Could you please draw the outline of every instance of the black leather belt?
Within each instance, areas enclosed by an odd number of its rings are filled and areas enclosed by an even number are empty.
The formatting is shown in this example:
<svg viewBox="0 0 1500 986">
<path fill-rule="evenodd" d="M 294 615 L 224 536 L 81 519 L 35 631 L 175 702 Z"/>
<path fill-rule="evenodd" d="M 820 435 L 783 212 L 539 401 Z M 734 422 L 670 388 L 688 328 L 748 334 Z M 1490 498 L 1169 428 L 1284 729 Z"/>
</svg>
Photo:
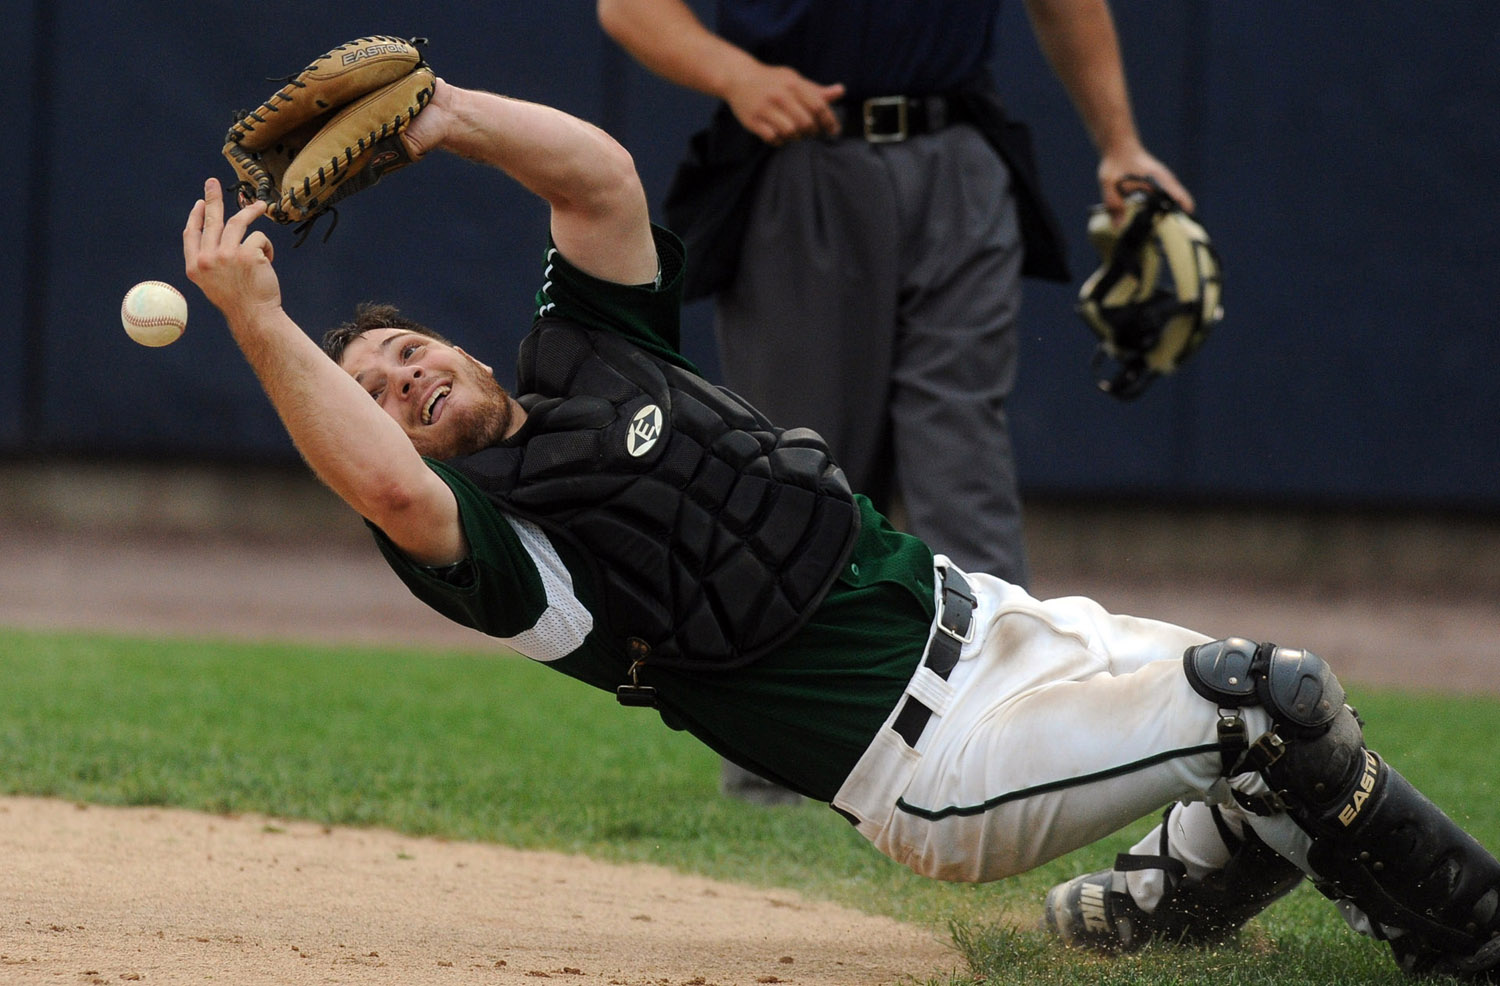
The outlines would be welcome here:
<svg viewBox="0 0 1500 986">
<path fill-rule="evenodd" d="M 942 594 L 937 627 L 928 646 L 925 666 L 946 681 L 958 661 L 963 645 L 971 640 L 973 635 L 973 621 L 976 599 L 966 578 L 956 568 L 948 567 L 943 570 Z M 909 746 L 914 748 L 933 711 L 909 694 L 891 726 Z"/>
<path fill-rule="evenodd" d="M 959 119 L 956 104 L 944 95 L 914 96 L 893 95 L 860 99 L 847 97 L 838 107 L 843 136 L 860 138 L 872 143 L 900 142 L 913 136 L 931 133 L 942 129 Z"/>
</svg>

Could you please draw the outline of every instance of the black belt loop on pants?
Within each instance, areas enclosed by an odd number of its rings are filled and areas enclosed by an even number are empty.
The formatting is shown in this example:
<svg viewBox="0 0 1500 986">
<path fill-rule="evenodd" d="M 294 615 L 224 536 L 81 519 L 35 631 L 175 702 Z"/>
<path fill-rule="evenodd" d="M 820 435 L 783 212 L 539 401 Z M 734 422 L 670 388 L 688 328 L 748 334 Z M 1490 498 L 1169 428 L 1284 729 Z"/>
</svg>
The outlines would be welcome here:
<svg viewBox="0 0 1500 986">
<path fill-rule="evenodd" d="M 946 681 L 958 661 L 963 645 L 973 638 L 973 622 L 976 599 L 966 577 L 952 566 L 943 569 L 942 591 L 936 630 L 931 638 L 924 665 Z M 909 747 L 914 748 L 933 711 L 909 694 L 891 726 Z"/>
</svg>

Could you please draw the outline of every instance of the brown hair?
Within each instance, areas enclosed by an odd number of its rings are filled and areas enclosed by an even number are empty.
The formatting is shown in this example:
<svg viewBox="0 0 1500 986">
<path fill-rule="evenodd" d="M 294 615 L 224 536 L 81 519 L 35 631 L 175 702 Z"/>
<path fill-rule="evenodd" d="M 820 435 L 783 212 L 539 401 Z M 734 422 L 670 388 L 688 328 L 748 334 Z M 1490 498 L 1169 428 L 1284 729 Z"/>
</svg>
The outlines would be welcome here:
<svg viewBox="0 0 1500 986">
<path fill-rule="evenodd" d="M 372 302 L 363 302 L 356 307 L 353 319 L 328 330 L 322 338 L 321 347 L 326 354 L 337 363 L 341 361 L 348 344 L 365 333 L 379 328 L 392 328 L 420 334 L 442 344 L 453 345 L 449 340 L 420 323 L 401 315 L 394 305 Z"/>
</svg>

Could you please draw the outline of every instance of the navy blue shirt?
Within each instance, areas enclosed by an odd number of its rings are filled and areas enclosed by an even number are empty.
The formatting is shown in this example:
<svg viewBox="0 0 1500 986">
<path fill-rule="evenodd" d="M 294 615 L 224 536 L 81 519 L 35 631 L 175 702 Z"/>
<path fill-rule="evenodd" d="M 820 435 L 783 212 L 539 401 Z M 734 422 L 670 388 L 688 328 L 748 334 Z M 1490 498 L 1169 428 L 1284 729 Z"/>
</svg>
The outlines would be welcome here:
<svg viewBox="0 0 1500 986">
<path fill-rule="evenodd" d="M 895 94 L 919 95 L 946 92 L 988 70 L 999 0 L 717 0 L 717 33 L 769 64 L 790 66 L 813 81 L 826 84 L 843 83 L 852 97 Z"/>
</svg>

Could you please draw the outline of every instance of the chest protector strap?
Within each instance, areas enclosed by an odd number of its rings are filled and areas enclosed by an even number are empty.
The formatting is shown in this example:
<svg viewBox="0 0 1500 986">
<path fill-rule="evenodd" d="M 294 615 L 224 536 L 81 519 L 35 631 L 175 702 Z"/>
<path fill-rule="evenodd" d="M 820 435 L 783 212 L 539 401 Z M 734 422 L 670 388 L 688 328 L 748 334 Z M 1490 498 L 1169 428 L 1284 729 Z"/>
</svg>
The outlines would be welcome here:
<svg viewBox="0 0 1500 986">
<path fill-rule="evenodd" d="M 542 319 L 521 345 L 517 390 L 529 417 L 513 440 L 449 462 L 508 512 L 531 520 L 572 544 L 595 565 L 595 584 L 603 594 L 603 623 L 628 659 L 650 667 L 731 668 L 754 662 L 804 625 L 837 577 L 859 532 L 859 514 L 845 478 L 816 432 L 778 429 L 741 398 L 616 336 L 559 319 Z"/>
</svg>

